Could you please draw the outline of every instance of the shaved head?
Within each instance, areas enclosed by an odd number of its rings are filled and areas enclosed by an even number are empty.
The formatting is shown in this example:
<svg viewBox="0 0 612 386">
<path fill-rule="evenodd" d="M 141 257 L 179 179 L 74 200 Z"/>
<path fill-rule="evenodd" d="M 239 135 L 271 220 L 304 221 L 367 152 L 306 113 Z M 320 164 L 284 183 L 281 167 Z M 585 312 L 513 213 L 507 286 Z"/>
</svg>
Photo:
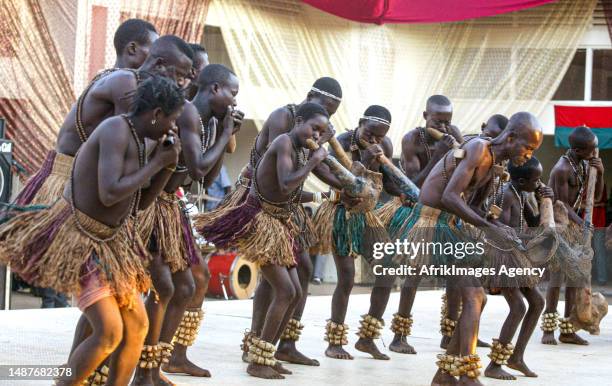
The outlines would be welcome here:
<svg viewBox="0 0 612 386">
<path fill-rule="evenodd" d="M 452 112 L 452 104 L 450 100 L 446 96 L 440 95 L 433 95 L 427 99 L 426 108 L 426 112 Z"/>
<path fill-rule="evenodd" d="M 492 141 L 493 144 L 504 144 L 507 148 L 507 156 L 515 166 L 521 166 L 530 159 L 534 151 L 538 149 L 541 145 L 543 140 L 543 134 L 541 125 L 536 117 L 532 114 L 528 112 L 520 112 L 511 116 L 505 129 L 499 136 Z"/>
<path fill-rule="evenodd" d="M 542 134 L 542 129 L 541 125 L 536 117 L 532 114 L 528 112 L 518 112 L 511 116 L 506 127 L 510 132 L 526 134 L 537 133 Z"/>
</svg>

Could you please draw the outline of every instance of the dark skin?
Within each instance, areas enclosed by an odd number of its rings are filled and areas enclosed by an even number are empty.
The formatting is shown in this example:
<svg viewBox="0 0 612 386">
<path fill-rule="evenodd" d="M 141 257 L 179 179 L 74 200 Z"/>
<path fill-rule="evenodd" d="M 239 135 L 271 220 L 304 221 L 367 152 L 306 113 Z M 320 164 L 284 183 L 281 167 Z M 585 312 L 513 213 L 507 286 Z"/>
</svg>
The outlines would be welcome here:
<svg viewBox="0 0 612 386">
<path fill-rule="evenodd" d="M 186 102 L 184 110 L 177 122 L 179 133 L 183 146 L 179 161 L 186 166 L 190 177 L 195 181 L 207 177 L 221 160 L 230 137 L 239 129 L 242 122 L 243 113 L 234 109 L 239 88 L 238 79 L 232 74 L 223 84 L 215 83 L 201 90 L 192 103 Z M 183 316 L 185 309 L 201 309 L 210 275 L 206 264 L 195 264 L 183 271 L 171 273 L 169 267 L 161 258 L 158 253 L 152 252 L 154 257 L 150 267 L 154 287 L 163 291 L 157 291 L 157 297 L 153 295 L 148 297 L 146 303 L 148 316 L 151 322 L 146 344 L 156 344 L 160 341 L 170 342 Z M 210 372 L 189 361 L 186 355 L 187 347 L 176 343 L 169 363 L 163 366 L 163 370 L 170 373 L 183 373 L 200 377 L 210 377 Z M 223 120 L 222 133 L 205 153 L 202 152 L 201 131 L 201 122 L 207 122 L 213 118 Z M 137 368 L 133 384 L 138 385 L 163 385 L 169 382 L 161 375 L 159 368 L 145 369 Z M 186 173 L 175 173 L 163 189 L 172 194 L 185 182 Z M 225 109 L 220 108 L 225 103 Z"/>
<path fill-rule="evenodd" d="M 381 166 L 376 157 L 383 155 L 391 159 L 393 152 L 391 140 L 386 135 L 389 129 L 387 125 L 369 120 L 361 120 L 357 129 L 357 137 L 360 148 L 358 152 L 350 152 L 351 133 L 344 133 L 336 138 L 347 154 L 351 155 L 353 161 L 359 161 L 369 170 L 379 172 Z M 352 256 L 339 256 L 334 253 L 334 260 L 338 274 L 338 281 L 332 299 L 331 320 L 337 323 L 343 323 L 346 315 L 350 293 L 354 284 L 355 262 Z M 369 314 L 377 318 L 382 318 L 390 293 L 390 284 L 387 277 L 379 276 L 376 280 L 371 294 Z M 386 360 L 390 358 L 379 351 L 372 339 L 360 338 L 356 343 L 355 348 L 360 351 L 368 353 L 376 359 Z M 329 344 L 325 352 L 326 356 L 337 359 L 354 359 L 341 345 Z M 392 195 L 399 196 L 399 189 L 389 180 L 383 177 L 383 189 Z M 351 207 L 359 203 L 360 199 L 353 198 L 341 191 L 341 200 L 346 207 Z"/>
<path fill-rule="evenodd" d="M 195 81 L 202 70 L 210 63 L 209 58 L 207 53 L 202 51 L 198 51 L 195 55 L 193 62 L 192 72 L 190 82 L 186 88 L 186 99 L 191 101 L 193 100 L 198 91 L 198 87 Z"/>
<path fill-rule="evenodd" d="M 577 198 L 580 189 L 579 181 L 567 159 L 560 158 L 551 171 L 549 183 L 555 194 L 556 199 L 562 202 L 567 209 L 569 220 L 579 225 L 583 225 L 583 219 L 573 210 L 573 205 Z M 570 156 L 576 165 L 583 160 L 588 160 L 589 166 L 597 169 L 597 180 L 595 188 L 595 197 L 599 197 L 603 192 L 603 165 L 600 158 L 595 157 L 595 151 L 598 144 L 596 136 L 592 141 L 583 141 L 571 149 Z M 551 280 L 547 289 L 546 298 L 546 312 L 555 312 L 559 300 L 560 288 L 564 281 L 563 274 L 559 273 L 551 273 Z M 580 289 L 571 285 L 566 285 L 566 299 L 564 315 L 568 318 L 575 303 L 576 291 Z M 559 340 L 564 343 L 585 345 L 589 343 L 575 333 L 560 334 Z M 542 339 L 542 344 L 557 345 L 554 332 L 544 332 Z"/>
<path fill-rule="evenodd" d="M 132 101 L 130 95 L 134 93 L 137 88 L 136 76 L 129 70 L 118 70 L 96 81 L 85 97 L 83 103 L 82 119 L 85 132 L 89 136 L 96 127 L 106 118 L 128 112 Z M 149 56 L 138 70 L 170 78 L 176 81 L 179 86 L 183 85 L 191 70 L 191 60 L 175 48 L 174 53 L 166 58 Z M 59 132 L 56 147 L 57 152 L 73 156 L 82 144 L 76 128 L 76 115 L 77 107 L 75 103 L 66 117 Z"/>
<path fill-rule="evenodd" d="M 133 194 L 141 187 L 161 174 L 158 183 L 153 183 L 143 194 L 158 195 L 171 173 L 163 170 L 176 164 L 180 150 L 180 141 L 176 139 L 175 144 L 167 147 L 160 146 L 148 164 L 140 169 L 138 150 L 127 123 L 122 117 L 113 117 L 102 123 L 81 150 L 73 172 L 75 184 L 74 189 L 74 205 L 81 211 L 93 218 L 110 226 L 118 226 L 129 214 Z M 60 384 L 78 385 L 101 364 L 103 360 L 112 353 L 108 383 L 113 384 L 127 384 L 137 363 L 148 326 L 146 314 L 140 296 L 135 296 L 136 306 L 130 309 L 119 307 L 114 298 L 105 298 L 89 307 L 83 312 L 93 329 L 92 334 L 81 342 L 70 356 L 68 364 L 73 370 L 74 379 Z M 162 142 L 165 138 L 164 133 L 174 126 L 174 121 L 180 113 L 180 109 L 167 116 L 158 108 L 131 118 L 140 141 L 144 141 L 145 136 Z M 69 183 L 64 192 L 64 197 L 71 199 L 71 191 Z M 159 119 L 154 126 L 150 123 L 157 114 Z"/>
<path fill-rule="evenodd" d="M 312 151 L 304 167 L 298 168 L 298 159 L 293 147 L 305 147 L 307 139 L 319 140 L 321 134 L 325 132 L 329 123 L 328 118 L 321 115 L 317 115 L 304 122 L 301 117 L 296 117 L 296 124 L 289 134 L 284 134 L 280 136 L 272 143 L 260 162 L 255 176 L 260 190 L 260 194 L 268 200 L 276 202 L 286 202 L 290 197 L 292 192 L 298 189 L 312 171 L 327 156 L 327 152 L 322 146 L 317 151 Z M 267 342 L 276 343 L 291 316 L 301 296 L 301 287 L 296 268 L 271 265 L 266 265 L 261 268 L 264 280 L 271 286 L 273 295 L 271 301 L 266 310 L 266 317 L 259 337 Z M 279 372 L 283 369 L 250 363 L 247 369 L 248 374 L 257 377 L 271 379 L 280 379 L 284 378 Z M 254 304 L 261 304 L 261 292 L 255 295 Z M 250 194 L 256 194 L 253 185 Z"/>
<path fill-rule="evenodd" d="M 544 298 L 536 287 L 525 287 L 521 288 L 511 287 L 500 289 L 510 308 L 509 313 L 503 324 L 498 340 L 503 344 L 510 343 L 520 325 L 521 327 L 513 354 L 508 360 L 508 367 L 519 371 L 528 377 L 537 377 L 537 374 L 530 370 L 524 362 L 524 354 L 526 346 L 537 325 L 539 317 L 544 307 Z M 525 192 L 537 192 L 536 196 L 538 199 L 545 198 L 554 199 L 554 194 L 552 189 L 543 185 L 538 187 L 543 170 L 540 164 L 537 169 L 533 169 L 529 178 L 518 178 L 510 181 L 518 193 Z M 498 221 L 515 229 L 520 228 L 521 205 L 515 193 L 509 187 L 504 194 L 502 213 Z M 488 377 L 513 381 L 516 377 L 503 370 L 501 366 L 491 361 L 483 374 Z M 537 225 L 537 218 L 529 206 L 525 204 L 523 216 L 527 219 L 533 219 L 529 225 Z M 523 298 L 527 300 L 528 309 L 524 306 Z"/>
<path fill-rule="evenodd" d="M 240 129 L 244 115 L 241 111 L 235 110 L 236 103 L 236 97 L 239 91 L 238 79 L 232 75 L 222 84 L 214 84 L 199 91 L 192 104 L 187 105 L 185 111 L 177 122 L 182 142 L 184 146 L 181 155 L 181 162 L 187 166 L 189 177 L 194 180 L 205 179 L 204 186 L 208 185 L 214 180 L 220 169 L 216 167 L 222 164 L 224 152 L 229 141 Z M 161 367 L 164 371 L 170 373 L 184 373 L 194 376 L 209 377 L 210 372 L 192 363 L 187 357 L 187 347 L 176 343 L 175 348 L 168 364 Z M 207 265 L 200 260 L 200 264 L 192 265 L 191 274 L 195 283 L 195 292 L 187 304 L 187 309 L 201 309 L 207 289 L 210 276 Z M 206 152 L 202 153 L 200 118 L 203 122 L 220 120 L 223 124 L 211 127 L 218 133 L 213 144 Z M 174 192 L 184 181 L 184 176 L 182 181 L 177 179 L 175 186 L 171 182 L 167 188 Z M 166 313 L 168 320 L 177 319 L 180 324 L 180 318 L 176 318 L 172 313 Z M 224 104 L 226 109 L 220 109 Z"/>
<path fill-rule="evenodd" d="M 273 111 L 264 124 L 261 132 L 256 143 L 256 147 L 259 153 L 263 154 L 273 141 L 279 136 L 289 132 L 292 128 L 293 117 L 290 111 L 284 106 Z M 313 268 L 306 251 L 299 251 L 300 256 L 297 271 L 301 287 L 302 296 L 298 304 L 295 308 L 293 318 L 300 321 L 306 303 L 309 283 Z M 308 357 L 298 351 L 294 340 L 280 340 L 276 354 L 276 359 L 292 363 L 315 366 L 319 365 L 318 361 Z M 272 290 L 267 281 L 261 281 L 257 289 L 258 297 L 262 302 L 261 306 L 253 307 L 253 313 L 251 331 L 258 333 L 263 326 L 266 310 L 272 295 Z M 331 117 L 336 111 L 339 106 L 340 102 L 328 97 L 323 96 L 316 93 L 310 92 L 302 104 L 307 102 L 316 103 L 323 107 Z M 319 165 L 312 171 L 317 177 L 331 185 L 340 188 L 340 182 L 326 169 L 322 168 L 323 165 Z M 319 142 L 323 143 L 332 136 L 334 132 L 330 124 L 327 131 L 319 138 Z M 312 202 L 312 194 L 309 192 L 302 192 L 302 202 Z M 246 353 L 243 358 L 246 362 Z"/>
<path fill-rule="evenodd" d="M 497 225 L 482 217 L 471 208 L 462 198 L 462 192 L 465 197 L 473 196 L 473 202 L 483 202 L 488 195 L 490 182 L 492 178 L 493 154 L 497 163 L 511 158 L 515 165 L 522 165 L 542 143 L 543 135 L 539 124 L 533 115 L 519 112 L 509 124 L 510 130 L 491 141 L 479 138 L 473 139 L 464 146 L 466 153 L 464 159 L 458 159 L 456 168 L 449 161 L 447 165 L 448 183 L 443 176 L 443 163 L 439 162 L 433 169 L 426 182 L 423 184 L 419 198 L 420 203 L 452 213 L 464 221 L 482 229 L 488 238 L 499 240 L 515 238 L 515 233 L 513 229 L 504 225 Z M 459 284 L 453 291 L 460 291 L 463 309 L 453 336 L 447 350 L 448 354 L 465 356 L 475 353 L 480 315 L 485 294 L 478 281 L 467 278 L 465 282 L 454 282 L 459 279 L 450 280 L 448 284 L 452 286 Z M 463 385 L 482 385 L 479 381 L 463 375 L 458 381 L 448 374 L 438 370 L 432 381 L 432 385 L 458 384 Z"/>
<path fill-rule="evenodd" d="M 130 41 L 124 48 L 122 52 L 118 52 L 116 61 L 113 67 L 116 68 L 123 68 L 138 69 L 145 61 L 149 53 L 152 43 L 159 38 L 158 34 L 152 31 L 148 31 L 147 37 L 145 42 L 141 43 L 134 41 Z"/>
<path fill-rule="evenodd" d="M 458 128 L 451 124 L 453 111 L 451 105 L 444 105 L 430 104 L 422 114 L 426 122 L 425 127 L 431 127 L 447 135 L 441 140 L 437 141 L 425 131 L 425 140 L 431 151 L 431 158 L 428 159 L 427 151 L 420 138 L 419 130 L 415 129 L 407 133 L 402 140 L 402 151 L 400 161 L 406 176 L 412 180 L 417 186 L 421 186 L 433 167 L 452 147 L 454 142 L 462 142 L 463 138 Z M 402 289 L 398 313 L 407 318 L 410 314 L 420 279 L 417 275 L 406 279 Z M 388 348 L 392 351 L 409 354 L 416 354 L 415 348 L 408 344 L 406 336 L 396 335 Z M 458 297 L 447 292 L 447 299 L 449 310 L 458 313 Z"/>
</svg>

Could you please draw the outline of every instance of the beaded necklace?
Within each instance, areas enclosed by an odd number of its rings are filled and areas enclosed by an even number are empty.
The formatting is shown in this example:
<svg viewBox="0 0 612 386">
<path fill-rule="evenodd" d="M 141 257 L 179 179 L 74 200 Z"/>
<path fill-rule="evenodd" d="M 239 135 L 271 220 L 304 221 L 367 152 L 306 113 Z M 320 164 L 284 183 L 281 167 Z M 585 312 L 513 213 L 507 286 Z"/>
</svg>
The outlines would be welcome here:
<svg viewBox="0 0 612 386">
<path fill-rule="evenodd" d="M 512 182 L 510 182 L 509 185 L 517 199 L 518 199 L 520 207 L 520 216 L 519 231 L 521 234 L 524 230 L 524 215 L 525 203 L 526 201 L 523 195 L 523 192 L 519 193 L 514 186 Z"/>
<path fill-rule="evenodd" d="M 424 128 L 420 127 L 418 129 L 420 142 L 422 144 L 426 151 L 427 158 L 427 162 L 431 161 L 432 156 L 432 152 L 430 147 L 426 140 L 425 136 L 425 132 Z"/>
<path fill-rule="evenodd" d="M 131 215 L 136 220 L 136 212 L 140 204 L 141 194 L 141 189 L 139 188 L 132 196 L 128 213 L 130 213 L 121 222 L 120 226 L 116 228 L 112 235 L 104 239 L 92 234 L 82 225 L 76 212 L 74 190 L 74 166 L 71 172 L 70 180 L 71 188 L 71 200 L 70 205 L 72 214 L 76 225 L 79 230 L 88 237 L 99 243 L 103 243 L 111 241 L 116 238 L 119 233 L 118 231 L 125 223 Z M 136 132 L 133 124 L 127 115 L 123 114 L 121 115 L 126 121 L 130 129 L 131 134 L 136 143 L 138 154 L 139 164 L 139 168 L 144 167 L 144 162 L 145 156 L 144 145 L 140 140 Z M 138 224 L 134 223 L 134 233 L 137 233 Z"/>
<path fill-rule="evenodd" d="M 584 160 L 580 161 L 580 166 L 576 165 L 571 156 L 571 148 L 561 157 L 566 159 L 571 167 L 573 172 L 577 179 L 579 184 L 579 189 L 578 194 L 572 208 L 576 211 L 580 208 L 582 200 L 584 190 L 586 171 L 586 163 Z"/>
<path fill-rule="evenodd" d="M 88 136 L 84 126 L 82 117 L 84 100 L 86 96 L 96 82 L 107 75 L 121 69 L 117 68 L 113 68 L 111 69 L 107 69 L 102 71 L 95 76 L 86 88 L 79 97 L 77 101 L 76 116 L 75 124 L 77 132 L 82 144 L 87 140 Z M 134 74 L 138 85 L 141 81 L 140 73 L 135 70 L 127 70 Z"/>
</svg>

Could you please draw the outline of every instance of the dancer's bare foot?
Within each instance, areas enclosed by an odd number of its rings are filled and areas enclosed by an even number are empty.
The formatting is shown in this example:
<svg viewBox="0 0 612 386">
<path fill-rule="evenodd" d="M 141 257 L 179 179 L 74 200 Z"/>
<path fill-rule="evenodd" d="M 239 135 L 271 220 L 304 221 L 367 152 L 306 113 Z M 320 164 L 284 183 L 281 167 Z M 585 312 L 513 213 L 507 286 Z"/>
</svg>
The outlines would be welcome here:
<svg viewBox="0 0 612 386">
<path fill-rule="evenodd" d="M 370 354 L 374 359 L 383 360 L 388 360 L 391 358 L 385 354 L 381 353 L 372 339 L 361 338 L 355 343 L 355 348 L 360 351 Z"/>
<path fill-rule="evenodd" d="M 196 365 L 190 361 L 186 358 L 180 361 L 176 360 L 172 357 L 169 363 L 162 365 L 162 370 L 167 373 L 179 373 L 197 377 L 211 377 L 209 370 L 204 369 Z"/>
<path fill-rule="evenodd" d="M 292 375 L 291 374 L 293 373 L 291 371 L 287 369 L 282 366 L 282 363 L 277 361 L 272 368 L 280 374 Z"/>
<path fill-rule="evenodd" d="M 557 345 L 557 342 L 554 335 L 554 332 L 544 332 L 541 341 L 542 344 L 551 345 Z"/>
<path fill-rule="evenodd" d="M 462 375 L 459 379 L 458 385 L 461 386 L 483 386 L 483 385 L 479 380 L 478 378 L 471 378 L 466 375 Z"/>
<path fill-rule="evenodd" d="M 281 340 L 278 347 L 274 357 L 278 360 L 285 361 L 290 363 L 297 364 L 312 366 L 320 366 L 319 362 L 315 359 L 308 358 L 305 355 L 298 351 L 295 345 L 295 341 Z"/>
<path fill-rule="evenodd" d="M 490 344 L 479 339 L 477 341 L 477 347 L 490 348 L 491 346 Z M 450 339 L 449 340 L 450 342 Z"/>
<path fill-rule="evenodd" d="M 150 370 L 144 370 L 138 369 L 131 383 L 131 386 L 154 386 L 154 384 L 152 376 L 152 371 Z"/>
<path fill-rule="evenodd" d="M 251 363 L 247 368 L 247 373 L 252 376 L 260 378 L 269 379 L 285 379 L 285 377 L 269 366 L 254 364 Z"/>
<path fill-rule="evenodd" d="M 485 376 L 491 378 L 503 380 L 516 380 L 516 377 L 509 373 L 504 370 L 501 366 L 491 362 L 486 369 L 484 373 Z"/>
<path fill-rule="evenodd" d="M 439 369 L 438 370 L 433 379 L 432 378 L 431 386 L 450 386 L 457 385 L 458 382 L 455 377 L 452 376 L 448 373 Z"/>
<path fill-rule="evenodd" d="M 522 358 L 520 359 L 515 358 L 512 356 L 508 359 L 508 363 L 507 366 L 512 369 L 518 371 L 522 373 L 527 377 L 538 377 L 538 375 L 529 369 Z"/>
<path fill-rule="evenodd" d="M 568 344 L 585 345 L 589 345 L 589 342 L 585 340 L 579 336 L 575 333 L 571 333 L 569 334 L 560 334 L 559 339 L 560 342 Z"/>
<path fill-rule="evenodd" d="M 158 370 L 153 376 L 153 380 L 155 385 L 158 386 L 175 386 L 175 384 L 171 381 L 163 374 Z"/>
<path fill-rule="evenodd" d="M 325 353 L 326 356 L 331 358 L 338 359 L 343 359 L 350 360 L 355 359 L 348 352 L 343 349 L 341 345 L 332 345 L 330 344 L 326 350 Z"/>
<path fill-rule="evenodd" d="M 406 336 L 395 335 L 393 340 L 389 346 L 389 350 L 399 353 L 406 354 L 416 354 L 415 349 L 411 345 L 407 343 L 407 339 Z"/>
</svg>

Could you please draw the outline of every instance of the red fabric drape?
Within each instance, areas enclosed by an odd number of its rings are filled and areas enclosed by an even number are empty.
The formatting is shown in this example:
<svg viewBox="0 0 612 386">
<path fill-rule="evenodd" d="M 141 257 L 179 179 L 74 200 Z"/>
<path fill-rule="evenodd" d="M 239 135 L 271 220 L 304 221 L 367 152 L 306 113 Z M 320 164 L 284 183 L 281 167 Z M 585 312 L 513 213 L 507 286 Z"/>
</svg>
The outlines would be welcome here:
<svg viewBox="0 0 612 386">
<path fill-rule="evenodd" d="M 488 16 L 521 10 L 552 2 L 555 0 L 302 0 L 306 3 L 327 12 L 343 18 L 359 22 L 380 24 L 387 23 L 431 23 L 457 21 Z"/>
</svg>

